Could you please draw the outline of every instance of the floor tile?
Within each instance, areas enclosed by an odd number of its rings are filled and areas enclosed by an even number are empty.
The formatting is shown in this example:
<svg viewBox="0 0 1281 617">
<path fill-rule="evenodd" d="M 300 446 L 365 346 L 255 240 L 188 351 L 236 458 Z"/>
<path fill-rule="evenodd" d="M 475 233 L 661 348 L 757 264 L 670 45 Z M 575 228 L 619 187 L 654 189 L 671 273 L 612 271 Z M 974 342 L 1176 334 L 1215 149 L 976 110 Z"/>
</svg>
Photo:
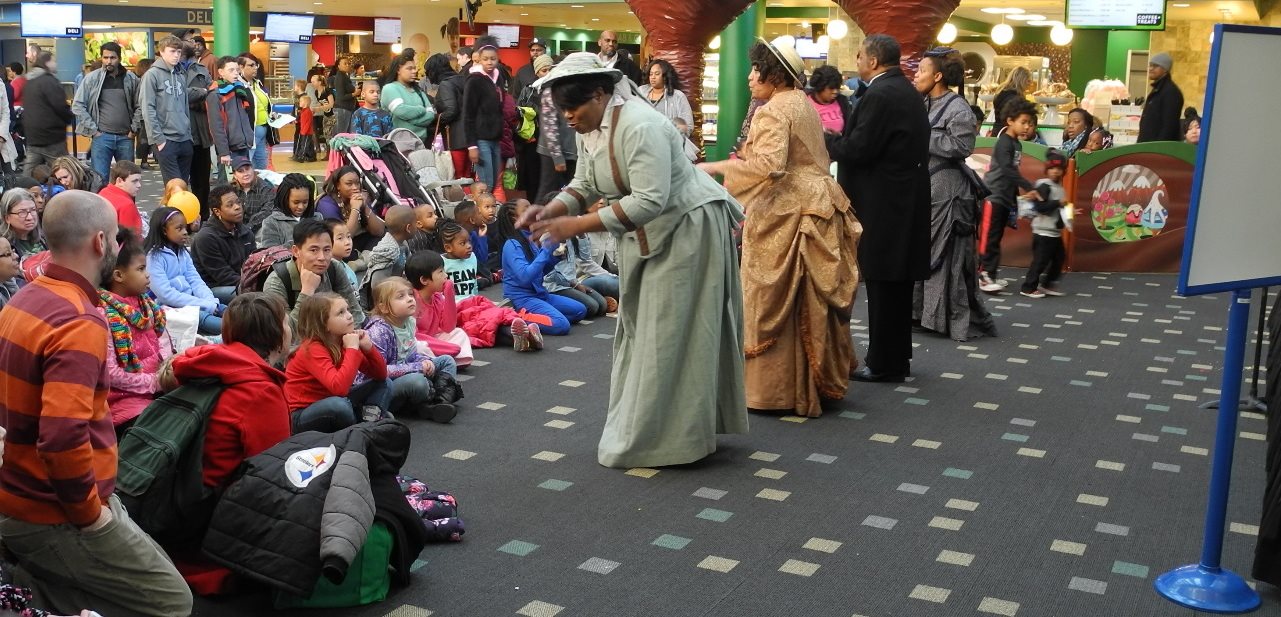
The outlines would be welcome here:
<svg viewBox="0 0 1281 617">
<path fill-rule="evenodd" d="M 539 548 L 539 545 L 519 540 L 512 540 L 497 549 L 498 551 L 518 556 L 523 557 L 533 552 Z"/>
<path fill-rule="evenodd" d="M 780 572 L 806 577 L 810 577 L 820 568 L 820 564 L 811 563 L 793 559 L 789 559 L 777 570 Z"/>
<path fill-rule="evenodd" d="M 667 534 L 663 534 L 657 538 L 651 543 L 652 545 L 675 550 L 680 550 L 686 547 L 692 540 L 688 538 Z"/>
<path fill-rule="evenodd" d="M 700 562 L 697 566 L 699 568 L 716 571 L 716 572 L 727 573 L 733 570 L 740 562 L 736 560 L 710 555 Z"/>
<path fill-rule="evenodd" d="M 527 617 L 554 617 L 564 610 L 565 607 L 540 601 L 533 601 L 517 611 L 517 614 Z"/>
<path fill-rule="evenodd" d="M 977 608 L 978 612 L 1010 617 L 1016 616 L 1020 606 L 1019 603 L 990 597 L 984 597 Z"/>
<path fill-rule="evenodd" d="M 909 595 L 909 597 L 914 599 L 937 603 L 945 603 L 950 595 L 951 590 L 943 588 L 935 587 L 924 585 L 917 585 Z"/>
<path fill-rule="evenodd" d="M 578 566 L 578 569 L 599 574 L 609 574 L 618 567 L 621 563 L 596 557 L 592 557 Z"/>
<path fill-rule="evenodd" d="M 827 553 L 835 553 L 843 544 L 842 542 L 815 537 L 808 540 L 801 548 Z"/>
</svg>

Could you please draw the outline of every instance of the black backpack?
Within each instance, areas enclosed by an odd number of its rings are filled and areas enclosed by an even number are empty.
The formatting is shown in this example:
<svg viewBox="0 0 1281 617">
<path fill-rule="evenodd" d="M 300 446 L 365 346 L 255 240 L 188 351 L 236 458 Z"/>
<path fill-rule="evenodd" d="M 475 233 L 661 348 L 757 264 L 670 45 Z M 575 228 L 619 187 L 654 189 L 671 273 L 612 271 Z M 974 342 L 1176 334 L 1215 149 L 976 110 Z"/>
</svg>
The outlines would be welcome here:
<svg viewBox="0 0 1281 617">
<path fill-rule="evenodd" d="M 115 492 L 140 527 L 160 543 L 179 544 L 197 540 L 207 526 L 215 495 L 203 482 L 203 444 L 209 417 L 224 389 L 222 382 L 210 379 L 190 382 L 158 398 L 145 408 L 132 427 L 125 432 L 118 445 L 119 460 Z"/>
</svg>

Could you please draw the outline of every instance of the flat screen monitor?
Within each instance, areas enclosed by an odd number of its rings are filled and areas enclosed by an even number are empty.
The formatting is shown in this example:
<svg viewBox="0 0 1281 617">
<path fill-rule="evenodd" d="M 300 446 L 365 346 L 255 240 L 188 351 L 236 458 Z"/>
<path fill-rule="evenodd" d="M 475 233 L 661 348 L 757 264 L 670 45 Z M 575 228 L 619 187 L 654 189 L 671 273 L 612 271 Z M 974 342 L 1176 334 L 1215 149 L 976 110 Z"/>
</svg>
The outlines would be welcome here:
<svg viewBox="0 0 1281 617">
<path fill-rule="evenodd" d="M 802 59 L 825 59 L 827 56 L 827 51 L 820 47 L 814 39 L 806 37 L 799 37 L 795 39 L 795 49 Z"/>
<path fill-rule="evenodd" d="M 313 15 L 285 14 L 281 13 L 268 13 L 264 30 L 264 40 L 269 42 L 302 43 L 308 44 L 312 42 L 315 19 Z"/>
<path fill-rule="evenodd" d="M 516 25 L 490 25 L 487 30 L 487 34 L 497 39 L 499 47 L 508 48 L 516 47 L 519 45 L 520 31 L 520 26 Z"/>
<path fill-rule="evenodd" d="M 377 44 L 394 44 L 400 42 L 401 32 L 401 19 L 397 18 L 374 18 L 374 27 L 373 42 Z"/>
<path fill-rule="evenodd" d="M 25 38 L 79 38 L 83 35 L 82 12 L 82 4 L 60 3 L 31 3 L 23 2 L 20 9 L 21 35 Z"/>
<path fill-rule="evenodd" d="M 1166 30 L 1166 0 L 1067 0 L 1066 11 L 1066 26 L 1073 29 L 1099 29 Z"/>
</svg>

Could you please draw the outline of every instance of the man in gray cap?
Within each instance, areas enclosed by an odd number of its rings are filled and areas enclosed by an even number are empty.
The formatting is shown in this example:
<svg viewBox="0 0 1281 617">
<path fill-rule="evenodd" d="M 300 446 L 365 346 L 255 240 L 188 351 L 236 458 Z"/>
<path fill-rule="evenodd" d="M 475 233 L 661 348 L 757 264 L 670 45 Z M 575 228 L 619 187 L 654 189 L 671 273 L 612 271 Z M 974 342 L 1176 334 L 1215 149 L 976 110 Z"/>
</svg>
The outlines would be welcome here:
<svg viewBox="0 0 1281 617">
<path fill-rule="evenodd" d="M 1152 88 L 1146 100 L 1140 122 L 1137 142 L 1166 141 L 1181 141 L 1180 123 L 1184 100 L 1182 93 L 1170 76 L 1173 61 L 1169 53 L 1161 52 L 1152 56 L 1149 63 L 1148 76 L 1152 83 Z"/>
</svg>

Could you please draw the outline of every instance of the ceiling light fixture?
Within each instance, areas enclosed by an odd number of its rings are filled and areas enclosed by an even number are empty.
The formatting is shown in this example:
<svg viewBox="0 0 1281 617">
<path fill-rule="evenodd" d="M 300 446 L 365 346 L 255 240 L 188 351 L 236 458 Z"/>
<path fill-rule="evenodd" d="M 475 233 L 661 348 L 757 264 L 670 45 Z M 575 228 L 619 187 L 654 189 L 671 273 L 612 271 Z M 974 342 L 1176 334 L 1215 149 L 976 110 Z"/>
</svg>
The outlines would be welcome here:
<svg viewBox="0 0 1281 617">
<path fill-rule="evenodd" d="M 993 43 L 999 46 L 1003 46 L 1009 44 L 1012 40 L 1014 36 L 1014 32 L 1012 27 L 1002 21 L 1002 23 L 995 25 L 990 32 L 991 39 Z"/>
<path fill-rule="evenodd" d="M 1191 6 L 1189 3 L 1172 3 L 1171 7 L 1180 8 L 1187 8 Z"/>
<path fill-rule="evenodd" d="M 709 44 L 709 48 L 712 50 L 716 50 L 720 49 L 722 43 L 720 35 L 716 35 Z"/>
<path fill-rule="evenodd" d="M 939 43 L 945 44 L 949 44 L 955 41 L 958 35 L 958 31 L 957 27 L 949 22 L 946 22 L 941 28 L 936 38 Z"/>
<path fill-rule="evenodd" d="M 403 50 L 403 45 L 399 42 L 391 45 L 391 49 L 392 53 L 396 54 L 400 54 Z"/>
<path fill-rule="evenodd" d="M 1039 14 L 1015 14 L 1013 15 L 1007 15 L 1008 19 L 1019 21 L 1045 20 L 1047 16 Z"/>
<path fill-rule="evenodd" d="M 1073 38 L 1074 32 L 1062 24 L 1056 24 L 1050 31 L 1050 39 L 1055 45 L 1064 46 L 1070 44 Z"/>
<path fill-rule="evenodd" d="M 840 19 L 830 20 L 827 26 L 827 32 L 831 40 L 838 41 L 844 38 L 848 33 L 849 29 L 847 23 Z"/>
<path fill-rule="evenodd" d="M 981 9 L 981 12 L 1000 15 L 1007 15 L 1022 14 L 1026 12 L 1024 9 L 1020 8 L 989 7 Z"/>
</svg>

